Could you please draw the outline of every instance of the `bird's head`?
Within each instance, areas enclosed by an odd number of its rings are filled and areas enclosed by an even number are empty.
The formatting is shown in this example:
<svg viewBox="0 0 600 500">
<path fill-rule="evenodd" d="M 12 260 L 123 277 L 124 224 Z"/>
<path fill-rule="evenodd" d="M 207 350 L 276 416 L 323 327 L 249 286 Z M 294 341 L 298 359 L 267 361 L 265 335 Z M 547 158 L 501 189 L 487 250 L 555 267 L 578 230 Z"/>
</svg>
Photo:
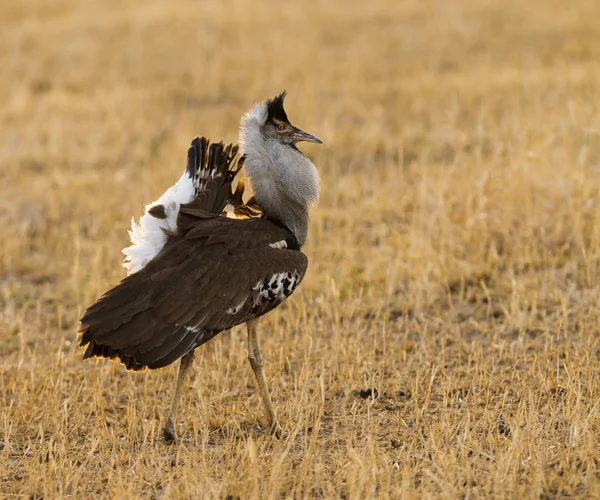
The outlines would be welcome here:
<svg viewBox="0 0 600 500">
<path fill-rule="evenodd" d="M 267 137 L 278 141 L 285 144 L 293 144 L 302 141 L 317 143 L 323 143 L 318 137 L 303 131 L 290 123 L 284 108 L 284 100 L 287 92 L 284 92 L 272 99 L 266 101 L 262 104 L 266 109 L 266 118 L 262 127 L 262 133 Z"/>
<path fill-rule="evenodd" d="M 275 97 L 256 104 L 242 119 L 240 133 L 240 140 L 244 149 L 244 145 L 248 145 L 258 139 L 257 134 L 260 134 L 260 139 L 271 141 L 275 141 L 279 143 L 292 146 L 302 141 L 322 144 L 322 141 L 318 137 L 303 131 L 290 123 L 284 108 L 284 101 L 286 94 L 285 91 Z"/>
</svg>

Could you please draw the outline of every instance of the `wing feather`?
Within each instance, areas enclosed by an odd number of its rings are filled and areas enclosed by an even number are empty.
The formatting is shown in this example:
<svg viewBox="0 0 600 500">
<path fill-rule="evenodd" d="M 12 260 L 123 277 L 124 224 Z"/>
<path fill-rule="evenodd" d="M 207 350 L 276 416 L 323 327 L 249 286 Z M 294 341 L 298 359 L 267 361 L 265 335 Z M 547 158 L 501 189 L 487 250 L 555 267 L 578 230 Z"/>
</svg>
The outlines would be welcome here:
<svg viewBox="0 0 600 500">
<path fill-rule="evenodd" d="M 270 247 L 271 243 L 294 237 L 286 229 L 278 226 L 265 219 L 238 220 L 220 217 L 209 219 L 197 218 L 196 225 L 202 226 L 202 237 L 188 239 L 185 234 L 171 237 L 168 244 L 145 268 L 129 276 L 88 309 L 81 320 L 82 345 L 90 344 L 84 357 L 98 356 L 119 357 L 128 368 L 139 369 L 144 367 L 155 368 L 168 365 L 186 353 L 207 341 L 219 332 L 262 315 L 276 307 L 295 289 L 304 276 L 307 266 L 306 256 L 298 250 Z M 191 229 L 194 225 L 185 221 Z"/>
<path fill-rule="evenodd" d="M 186 169 L 176 184 L 171 187 L 156 201 L 147 205 L 145 214 L 137 222 L 132 218 L 132 226 L 129 232 L 132 244 L 123 250 L 125 257 L 123 264 L 130 274 L 137 272 L 161 252 L 167 242 L 169 234 L 177 234 L 178 229 L 180 208 L 189 204 L 192 209 L 207 216 L 220 215 L 230 199 L 237 199 L 231 189 L 232 182 L 243 164 L 242 158 L 237 162 L 238 146 L 224 146 L 222 142 L 209 144 L 208 139 L 195 137 L 188 150 Z"/>
</svg>

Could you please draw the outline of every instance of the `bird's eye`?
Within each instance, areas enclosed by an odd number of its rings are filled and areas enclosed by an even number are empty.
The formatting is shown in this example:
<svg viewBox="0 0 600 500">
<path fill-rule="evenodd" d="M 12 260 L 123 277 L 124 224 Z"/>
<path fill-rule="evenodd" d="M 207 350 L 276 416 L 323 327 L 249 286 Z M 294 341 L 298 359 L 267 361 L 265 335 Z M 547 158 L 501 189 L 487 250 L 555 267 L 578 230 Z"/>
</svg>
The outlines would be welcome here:
<svg viewBox="0 0 600 500">
<path fill-rule="evenodd" d="M 280 131 L 282 131 L 286 129 L 286 125 L 284 123 L 280 122 L 278 123 L 277 124 L 277 129 Z"/>
</svg>

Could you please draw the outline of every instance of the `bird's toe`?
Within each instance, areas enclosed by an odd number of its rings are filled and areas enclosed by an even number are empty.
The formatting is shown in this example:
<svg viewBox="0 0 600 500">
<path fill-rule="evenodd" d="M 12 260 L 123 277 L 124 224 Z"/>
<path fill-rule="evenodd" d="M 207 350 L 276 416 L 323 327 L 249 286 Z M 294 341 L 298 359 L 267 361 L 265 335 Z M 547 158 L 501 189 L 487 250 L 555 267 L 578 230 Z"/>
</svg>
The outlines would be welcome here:
<svg viewBox="0 0 600 500">
<path fill-rule="evenodd" d="M 173 443 L 176 439 L 176 435 L 174 427 L 171 421 L 169 420 L 165 426 L 163 430 L 163 434 L 164 438 L 167 443 Z"/>
<path fill-rule="evenodd" d="M 278 422 L 275 422 L 272 426 L 271 428 L 271 432 L 277 439 L 281 439 L 285 437 L 286 437 L 287 433 L 284 433 L 282 428 Z"/>
</svg>

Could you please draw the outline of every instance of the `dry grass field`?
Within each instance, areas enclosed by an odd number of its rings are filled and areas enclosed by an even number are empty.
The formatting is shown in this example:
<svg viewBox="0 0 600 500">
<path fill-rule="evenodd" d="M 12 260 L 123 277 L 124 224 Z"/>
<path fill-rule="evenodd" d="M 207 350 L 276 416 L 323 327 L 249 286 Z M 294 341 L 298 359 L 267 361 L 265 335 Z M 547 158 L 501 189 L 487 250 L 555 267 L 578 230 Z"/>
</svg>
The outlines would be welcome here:
<svg viewBox="0 0 600 500">
<path fill-rule="evenodd" d="M 42 498 L 468 498 L 525 498 L 600 497 L 600 32 L 599 1 L 445 0 L 361 2 L 144 1 L 4 0 L 0 12 L 0 497 Z M 294 296 L 262 322 L 261 335 L 268 383 L 286 435 L 281 441 L 269 435 L 247 357 L 245 329 L 224 333 L 199 350 L 178 423 L 181 440 L 168 446 L 161 435 L 178 368 L 132 373 L 108 360 L 82 360 L 75 333 L 82 310 L 126 274 L 120 264 L 130 219 L 180 177 L 190 140 L 197 134 L 235 142 L 240 115 L 254 103 L 284 90 L 288 89 L 287 110 L 292 123 L 323 138 L 324 145 L 302 147 L 321 171 L 323 199 L 313 215 L 306 252 L 311 263 L 305 280 Z"/>
</svg>

